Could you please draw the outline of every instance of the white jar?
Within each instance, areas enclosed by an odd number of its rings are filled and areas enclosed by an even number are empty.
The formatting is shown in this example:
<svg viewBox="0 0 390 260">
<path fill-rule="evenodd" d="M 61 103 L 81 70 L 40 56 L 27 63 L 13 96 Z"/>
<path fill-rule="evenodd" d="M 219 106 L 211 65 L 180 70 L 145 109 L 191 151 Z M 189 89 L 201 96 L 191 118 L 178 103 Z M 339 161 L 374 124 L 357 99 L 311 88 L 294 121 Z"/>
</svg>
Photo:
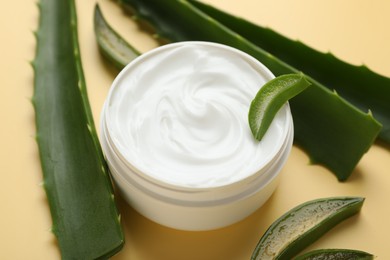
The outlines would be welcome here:
<svg viewBox="0 0 390 260">
<path fill-rule="evenodd" d="M 103 109 L 101 124 L 101 142 L 113 179 L 123 196 L 130 205 L 144 216 L 160 224 L 177 229 L 198 231 L 220 228 L 234 223 L 246 217 L 262 206 L 276 188 L 281 170 L 290 152 L 293 139 L 293 123 L 288 103 L 281 108 L 261 142 L 255 141 L 251 134 L 247 117 L 250 103 L 262 85 L 274 77 L 268 69 L 254 58 L 236 49 L 220 44 L 205 42 L 180 42 L 166 45 L 145 53 L 126 66 L 117 77 L 113 83 Z"/>
</svg>

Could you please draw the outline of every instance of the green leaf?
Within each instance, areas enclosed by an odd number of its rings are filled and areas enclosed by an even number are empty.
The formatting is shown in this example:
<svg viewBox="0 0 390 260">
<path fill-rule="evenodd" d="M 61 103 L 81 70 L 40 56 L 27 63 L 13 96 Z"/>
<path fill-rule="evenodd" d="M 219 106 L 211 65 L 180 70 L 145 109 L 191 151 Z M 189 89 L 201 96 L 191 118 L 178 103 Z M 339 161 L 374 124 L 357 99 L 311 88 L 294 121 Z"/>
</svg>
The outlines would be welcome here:
<svg viewBox="0 0 390 260">
<path fill-rule="evenodd" d="M 58 240 L 61 253 L 63 259 L 86 259 L 107 258 L 119 251 L 123 245 L 124 239 L 119 220 L 119 215 L 114 200 L 113 192 L 106 164 L 103 158 L 90 109 L 80 56 L 80 50 L 78 44 L 76 11 L 74 0 L 39 0 L 40 16 L 39 28 L 37 32 L 37 44 L 36 55 L 33 65 L 35 75 L 33 104 L 35 109 L 36 117 L 37 139 L 44 179 L 44 184 L 49 204 L 53 222 L 52 230 Z"/>
<path fill-rule="evenodd" d="M 370 260 L 375 259 L 373 255 L 363 251 L 347 249 L 320 249 L 318 250 L 314 250 L 306 253 L 295 258 L 293 259 L 296 260 Z"/>
<path fill-rule="evenodd" d="M 374 119 L 370 113 L 364 113 L 306 74 L 307 79 L 312 83 L 312 87 L 295 98 L 290 103 L 294 120 L 295 141 L 307 152 L 313 162 L 323 165 L 332 171 L 340 181 L 346 180 L 350 175 L 363 155 L 370 147 L 376 138 L 381 128 L 380 124 Z M 137 16 L 146 19 L 155 27 L 158 34 L 173 41 L 186 41 L 190 40 L 211 41 L 229 45 L 248 53 L 264 64 L 277 76 L 284 74 L 299 73 L 299 70 L 277 58 L 201 11 L 185 0 L 121 0 L 124 4 L 129 5 L 137 12 Z"/>
<path fill-rule="evenodd" d="M 291 259 L 298 253 L 316 240 L 339 223 L 344 220 L 359 212 L 364 202 L 364 198 L 356 197 L 336 197 L 332 198 L 324 198 L 311 201 L 302 204 L 288 211 L 274 222 L 271 225 L 260 239 L 251 257 L 252 260 L 280 259 Z"/>
<path fill-rule="evenodd" d="M 106 57 L 116 68 L 121 69 L 125 67 L 129 62 L 139 56 L 140 52 L 133 47 L 124 40 L 106 21 L 102 13 L 98 4 L 96 4 L 94 14 L 94 29 L 97 42 L 100 50 L 104 57 Z"/>
<path fill-rule="evenodd" d="M 335 89 L 341 96 L 357 107 L 365 111 L 371 110 L 374 115 L 383 126 L 383 127 L 378 137 L 390 145 L 390 78 L 378 74 L 370 70 L 365 66 L 355 66 L 347 63 L 337 58 L 330 53 L 322 53 L 311 48 L 301 42 L 289 39 L 268 28 L 261 27 L 246 20 L 232 15 L 217 9 L 211 6 L 195 0 L 188 0 L 197 8 L 222 24 L 268 52 L 314 78 L 331 90 Z"/>
<path fill-rule="evenodd" d="M 273 79 L 262 86 L 253 100 L 249 110 L 248 117 L 250 128 L 254 137 L 260 141 L 267 131 L 277 113 L 286 102 L 307 88 L 311 84 L 305 78 L 304 74 L 284 74 L 286 75 L 279 76 Z"/>
</svg>

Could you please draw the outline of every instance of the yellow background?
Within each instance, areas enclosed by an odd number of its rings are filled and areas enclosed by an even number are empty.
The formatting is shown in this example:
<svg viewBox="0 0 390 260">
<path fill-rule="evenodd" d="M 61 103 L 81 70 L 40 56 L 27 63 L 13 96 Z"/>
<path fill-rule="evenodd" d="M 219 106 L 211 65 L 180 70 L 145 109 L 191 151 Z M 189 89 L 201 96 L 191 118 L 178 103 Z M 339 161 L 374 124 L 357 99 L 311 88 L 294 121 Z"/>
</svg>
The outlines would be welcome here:
<svg viewBox="0 0 390 260">
<path fill-rule="evenodd" d="M 308 165 L 308 157 L 295 146 L 284 170 L 280 186 L 265 206 L 243 221 L 223 229 L 206 232 L 182 232 L 160 226 L 142 217 L 123 202 L 119 201 L 126 238 L 125 248 L 112 259 L 163 259 L 249 259 L 253 249 L 266 228 L 284 212 L 302 202 L 316 198 L 341 195 L 366 196 L 366 201 L 360 214 L 342 223 L 313 244 L 309 249 L 320 248 L 348 248 L 364 250 L 372 253 L 380 259 L 390 259 L 390 252 L 387 247 L 390 222 L 390 150 L 376 143 L 363 158 L 347 183 L 339 183 L 331 173 L 322 167 Z M 50 231 L 51 220 L 44 192 L 40 185 L 42 177 L 35 137 L 34 112 L 29 100 L 33 90 L 33 72 L 28 62 L 34 58 L 35 40 L 32 32 L 37 28 L 38 12 L 34 1 L 5 1 L 0 10 L 0 120 L 0 159 L 1 165 L 0 208 L 0 259 L 59 259 L 60 255 L 54 238 Z M 354 64 L 365 64 L 377 72 L 390 77 L 390 1 L 386 0 L 294 0 L 208 0 L 207 2 L 232 13 L 246 18 L 260 25 L 268 26 L 289 37 L 300 40 L 321 51 L 331 51 L 337 56 Z M 97 123 L 99 119 L 101 107 L 116 72 L 104 63 L 98 52 L 93 33 L 93 10 L 96 0 L 77 0 L 81 51 L 91 105 Z M 123 14 L 120 8 L 112 1 L 100 0 L 102 11 L 114 28 L 139 49 L 145 51 L 157 45 L 150 35 L 139 31 L 131 19 Z"/>
</svg>

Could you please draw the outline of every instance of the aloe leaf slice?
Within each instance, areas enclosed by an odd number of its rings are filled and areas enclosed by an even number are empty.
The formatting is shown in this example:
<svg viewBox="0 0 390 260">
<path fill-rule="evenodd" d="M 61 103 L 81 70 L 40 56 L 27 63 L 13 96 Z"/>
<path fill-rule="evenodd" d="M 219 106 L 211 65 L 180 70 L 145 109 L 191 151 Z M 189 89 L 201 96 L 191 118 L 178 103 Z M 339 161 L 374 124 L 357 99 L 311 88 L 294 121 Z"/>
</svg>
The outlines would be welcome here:
<svg viewBox="0 0 390 260">
<path fill-rule="evenodd" d="M 384 125 L 378 137 L 390 145 L 390 78 L 378 74 L 372 71 L 365 66 L 355 66 L 347 63 L 337 58 L 330 53 L 322 53 L 313 49 L 301 42 L 289 39 L 268 28 L 261 27 L 246 20 L 229 14 L 211 6 L 195 0 L 188 0 L 196 7 L 219 22 L 275 56 L 316 79 L 330 89 L 334 89 L 344 98 L 357 107 L 365 111 L 371 110 L 375 117 Z"/>
<path fill-rule="evenodd" d="M 375 258 L 372 254 L 362 251 L 358 250 L 344 249 L 321 249 L 317 250 L 311 251 L 294 258 L 294 260 L 350 260 L 371 260 Z"/>
<path fill-rule="evenodd" d="M 251 257 L 252 260 L 281 259 L 291 259 L 298 253 L 339 223 L 344 220 L 360 211 L 365 198 L 355 197 L 335 197 L 333 198 L 324 198 L 310 201 L 302 204 L 288 211 L 274 222 L 266 231 L 259 241 Z"/>
<path fill-rule="evenodd" d="M 314 79 L 306 75 L 307 79 L 312 83 L 312 87 L 295 98 L 290 103 L 294 119 L 295 140 L 307 153 L 313 163 L 322 164 L 333 172 L 341 182 L 348 178 L 363 155 L 370 147 L 376 138 L 381 128 L 381 124 L 374 119 L 371 113 L 364 113 L 340 97 L 337 93 L 333 92 Z M 198 9 L 185 0 L 122 0 L 121 2 L 127 6 L 131 6 L 137 13 L 138 17 L 146 19 L 156 28 L 157 34 L 173 41 L 200 40 L 217 42 L 237 48 L 255 57 L 266 66 L 277 76 L 284 74 L 298 73 L 299 71 L 254 44 Z"/>
<path fill-rule="evenodd" d="M 253 136 L 260 141 L 267 131 L 277 113 L 286 102 L 307 88 L 311 84 L 305 78 L 304 74 L 287 74 L 276 77 L 262 86 L 251 103 L 248 115 L 248 120 Z"/>
<path fill-rule="evenodd" d="M 102 13 L 98 4 L 96 4 L 94 14 L 94 29 L 97 42 L 100 50 L 104 57 L 106 57 L 116 68 L 121 69 L 125 67 L 129 62 L 141 54 L 141 53 L 128 43 L 107 23 Z"/>
<path fill-rule="evenodd" d="M 33 102 L 36 118 L 37 140 L 44 180 L 44 186 L 48 200 L 53 223 L 52 231 L 57 238 L 62 258 L 67 259 L 88 259 L 107 258 L 119 251 L 123 245 L 124 239 L 119 220 L 119 215 L 114 200 L 113 191 L 104 159 L 100 148 L 89 104 L 80 56 L 80 50 L 78 44 L 76 9 L 74 0 L 40 0 L 38 5 L 40 12 L 40 19 L 38 31 L 36 32 L 37 46 L 35 59 L 32 64 L 35 73 Z"/>
</svg>

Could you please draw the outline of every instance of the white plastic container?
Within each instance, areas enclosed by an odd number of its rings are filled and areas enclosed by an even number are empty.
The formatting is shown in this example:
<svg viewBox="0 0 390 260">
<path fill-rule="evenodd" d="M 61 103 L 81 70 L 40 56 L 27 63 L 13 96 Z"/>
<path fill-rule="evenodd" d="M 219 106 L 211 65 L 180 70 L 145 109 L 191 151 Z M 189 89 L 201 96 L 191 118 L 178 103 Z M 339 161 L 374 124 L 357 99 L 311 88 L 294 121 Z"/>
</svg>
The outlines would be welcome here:
<svg viewBox="0 0 390 260">
<path fill-rule="evenodd" d="M 101 139 L 102 147 L 114 180 L 122 195 L 131 206 L 147 218 L 166 226 L 178 229 L 195 231 L 217 229 L 234 223 L 243 219 L 262 206 L 272 194 L 277 186 L 280 172 L 290 152 L 293 139 L 293 122 L 288 104 L 282 107 L 261 142 L 255 141 L 251 135 L 247 121 L 247 114 L 251 100 L 262 85 L 274 77 L 270 71 L 254 58 L 238 50 L 224 45 L 205 42 L 182 42 L 162 46 L 140 56 L 124 68 L 114 81 L 102 112 L 101 129 Z"/>
</svg>

